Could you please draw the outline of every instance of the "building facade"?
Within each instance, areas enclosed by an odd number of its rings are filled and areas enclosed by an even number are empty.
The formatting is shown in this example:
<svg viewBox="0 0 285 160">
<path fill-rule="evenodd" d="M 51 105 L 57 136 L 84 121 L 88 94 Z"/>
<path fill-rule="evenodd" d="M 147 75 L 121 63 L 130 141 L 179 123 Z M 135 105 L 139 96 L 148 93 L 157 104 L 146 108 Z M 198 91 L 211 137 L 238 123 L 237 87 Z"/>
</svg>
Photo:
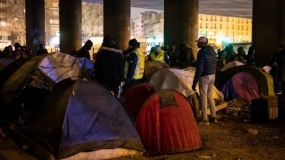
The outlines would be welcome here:
<svg viewBox="0 0 285 160">
<path fill-rule="evenodd" d="M 209 43 L 213 45 L 221 46 L 226 43 L 240 43 L 251 42 L 252 30 L 252 20 L 250 19 L 234 17 L 229 17 L 212 15 L 208 15 L 200 14 L 199 17 L 199 36 L 207 36 L 209 39 Z M 151 11 L 146 12 L 142 13 L 136 18 L 132 20 L 132 37 L 143 38 L 149 38 L 156 37 L 163 38 L 164 28 L 164 13 L 159 13 Z"/>
<path fill-rule="evenodd" d="M 2 49 L 7 46 L 16 43 L 14 42 L 18 42 L 22 44 L 25 44 L 25 16 L 25 1 L 23 0 L 0 0 L 0 24 L 1 28 L 0 35 L 0 49 Z"/>
</svg>

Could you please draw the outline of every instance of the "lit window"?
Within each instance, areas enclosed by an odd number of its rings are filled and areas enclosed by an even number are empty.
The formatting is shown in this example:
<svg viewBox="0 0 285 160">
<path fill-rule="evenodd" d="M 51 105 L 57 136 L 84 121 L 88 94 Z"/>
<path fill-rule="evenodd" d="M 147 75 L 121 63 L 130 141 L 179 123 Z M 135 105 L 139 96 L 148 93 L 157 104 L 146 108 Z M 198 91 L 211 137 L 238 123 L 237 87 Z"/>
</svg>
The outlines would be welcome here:
<svg viewBox="0 0 285 160">
<path fill-rule="evenodd" d="M 52 3 L 52 7 L 58 8 L 59 4 L 58 6 L 58 3 Z"/>
</svg>

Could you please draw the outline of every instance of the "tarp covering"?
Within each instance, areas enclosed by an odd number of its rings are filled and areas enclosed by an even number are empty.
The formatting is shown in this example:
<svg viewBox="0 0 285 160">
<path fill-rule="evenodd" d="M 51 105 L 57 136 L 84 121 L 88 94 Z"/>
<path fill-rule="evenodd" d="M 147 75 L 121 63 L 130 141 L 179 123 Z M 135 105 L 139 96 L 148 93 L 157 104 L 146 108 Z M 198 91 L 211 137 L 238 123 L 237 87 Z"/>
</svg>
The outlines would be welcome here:
<svg viewBox="0 0 285 160">
<path fill-rule="evenodd" d="M 134 120 L 136 120 L 141 108 L 145 102 L 150 96 L 156 92 L 156 91 L 152 85 L 148 83 L 144 83 L 140 84 L 133 86 L 126 91 L 120 98 L 127 109 L 131 115 Z"/>
<path fill-rule="evenodd" d="M 251 66 L 244 65 L 242 66 L 238 66 L 230 68 L 224 71 L 224 72 L 227 76 L 231 77 L 238 73 L 242 72 L 246 72 L 251 74 L 255 79 L 257 83 L 258 87 L 258 89 L 263 95 L 270 96 L 275 96 L 274 89 L 273 79 L 271 75 L 265 72 L 260 68 L 255 67 Z"/>
<path fill-rule="evenodd" d="M 53 155 L 57 159 L 65 158 L 81 152 L 90 152 L 102 149 L 108 149 L 121 148 L 139 151 L 144 151 L 139 136 L 131 119 L 117 98 L 110 93 L 111 92 L 96 82 L 84 81 L 78 80 L 74 85 L 74 82 L 70 80 L 65 80 L 55 85 L 52 92 L 37 89 L 33 89 L 33 94 L 42 93 L 36 100 L 34 96 L 28 96 L 25 105 L 25 113 L 23 126 L 19 128 L 19 130 L 37 144 Z"/>
<path fill-rule="evenodd" d="M 146 61 L 145 64 L 143 79 L 145 82 L 149 82 L 150 79 L 153 73 L 158 70 L 164 68 L 170 68 L 167 64 L 157 61 Z"/>
<path fill-rule="evenodd" d="M 260 98 L 259 94 L 258 87 L 257 83 L 255 79 L 251 74 L 244 72 L 240 72 L 232 77 L 232 79 L 226 84 L 222 90 L 225 96 L 226 101 L 227 100 L 231 100 L 237 98 L 243 100 L 248 103 L 251 103 L 251 100 L 254 99 Z"/>
<path fill-rule="evenodd" d="M 170 90 L 161 90 L 152 95 L 145 103 L 142 108 L 137 119 L 136 124 L 137 130 L 141 138 L 143 144 L 147 152 L 151 154 L 163 154 L 190 151 L 200 148 L 202 145 L 201 137 L 200 137 L 197 125 L 192 113 L 191 107 L 184 96 L 176 91 Z"/>
<path fill-rule="evenodd" d="M 1 96 L 6 104 L 10 103 L 13 98 L 18 94 L 19 87 L 21 84 L 22 86 L 24 82 L 31 74 L 32 70 L 36 68 L 38 64 L 43 58 L 43 56 L 38 56 L 34 58 L 25 63 L 15 71 L 4 84 L 2 88 L 1 89 Z"/>
<path fill-rule="evenodd" d="M 168 89 L 172 89 L 177 91 L 181 93 L 185 96 L 188 97 L 196 92 L 192 90 L 192 84 L 195 73 L 195 68 L 190 67 L 183 70 L 177 69 L 161 69 L 155 72 L 152 76 L 150 80 L 150 82 L 154 87 L 157 90 Z M 223 101 L 224 97 L 222 93 L 215 88 L 214 89 L 213 94 L 213 98 L 214 98 L 220 101 Z M 199 88 L 197 84 L 196 90 L 199 91 Z"/>
<path fill-rule="evenodd" d="M 39 70 L 47 76 L 54 82 L 52 83 L 57 83 L 65 79 L 70 78 L 73 80 L 77 80 L 78 77 L 83 74 L 80 72 L 84 72 L 86 73 L 88 69 L 92 69 L 93 67 L 93 62 L 85 58 L 78 58 L 62 53 L 55 53 L 53 54 L 48 54 L 42 61 L 39 65 Z"/>
<path fill-rule="evenodd" d="M 0 71 L 8 65 L 13 62 L 14 62 L 14 60 L 9 58 L 1 58 L 0 61 Z"/>
<path fill-rule="evenodd" d="M 72 78 L 70 79 L 76 80 L 79 76 L 80 78 L 84 77 L 88 69 L 92 69 L 94 63 L 84 58 L 76 58 L 64 53 L 53 53 L 51 54 L 47 54 L 35 57 L 24 64 L 12 74 L 2 87 L 1 91 L 1 95 L 6 104 L 10 103 L 13 98 L 17 95 L 20 89 L 25 87 L 27 83 L 31 86 L 42 89 L 47 89 L 52 90 L 53 85 L 65 79 Z"/>
<path fill-rule="evenodd" d="M 223 71 L 224 71 L 228 69 L 236 66 L 240 66 L 244 65 L 244 64 L 238 61 L 232 61 L 228 63 L 220 70 Z"/>
</svg>

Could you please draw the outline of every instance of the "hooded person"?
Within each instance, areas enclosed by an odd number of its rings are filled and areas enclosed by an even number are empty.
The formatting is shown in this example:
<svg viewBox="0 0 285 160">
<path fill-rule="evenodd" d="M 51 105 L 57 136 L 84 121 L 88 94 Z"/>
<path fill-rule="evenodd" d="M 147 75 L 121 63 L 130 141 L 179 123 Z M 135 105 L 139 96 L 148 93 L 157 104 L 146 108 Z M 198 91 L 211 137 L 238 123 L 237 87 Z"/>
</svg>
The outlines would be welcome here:
<svg viewBox="0 0 285 160">
<path fill-rule="evenodd" d="M 139 44 L 136 39 L 131 39 L 129 42 L 128 52 L 130 53 L 128 57 L 126 58 L 125 63 L 125 67 L 124 71 L 125 75 L 124 76 L 125 80 L 125 84 L 124 89 L 125 90 L 134 85 L 139 83 L 143 76 L 144 72 L 145 61 L 145 57 L 142 51 L 141 50 L 140 51 Z"/>
<path fill-rule="evenodd" d="M 21 45 L 19 43 L 15 43 L 14 45 L 15 49 L 13 52 L 13 56 L 12 54 L 13 59 L 17 60 L 20 59 L 22 50 L 21 49 Z"/>
<path fill-rule="evenodd" d="M 121 50 L 114 49 L 115 45 L 115 41 L 110 37 L 112 36 L 106 36 L 108 37 L 104 37 L 103 41 L 102 46 L 96 56 L 96 61 L 94 65 L 95 71 L 95 79 L 102 84 L 114 92 L 115 95 L 118 95 L 119 89 L 119 87 L 124 80 L 123 62 L 123 58 L 121 54 Z"/>
<path fill-rule="evenodd" d="M 209 125 L 209 123 L 207 113 L 208 103 L 211 112 L 211 116 L 214 122 L 217 122 L 215 104 L 212 94 L 213 93 L 215 78 L 216 69 L 217 61 L 217 55 L 213 48 L 212 47 L 208 45 L 208 38 L 204 36 L 202 36 L 196 41 L 197 45 L 200 49 L 197 55 L 197 63 L 195 75 L 193 80 L 193 84 L 192 88 L 195 92 L 196 90 L 196 86 L 199 81 L 199 84 L 200 100 L 202 111 L 202 116 L 203 114 L 202 124 Z"/>
<path fill-rule="evenodd" d="M 93 42 L 90 40 L 89 40 L 87 41 L 86 42 L 82 48 L 77 52 L 76 57 L 79 58 L 83 58 L 84 57 L 90 60 L 90 58 L 89 49 L 90 51 L 93 45 Z"/>
</svg>

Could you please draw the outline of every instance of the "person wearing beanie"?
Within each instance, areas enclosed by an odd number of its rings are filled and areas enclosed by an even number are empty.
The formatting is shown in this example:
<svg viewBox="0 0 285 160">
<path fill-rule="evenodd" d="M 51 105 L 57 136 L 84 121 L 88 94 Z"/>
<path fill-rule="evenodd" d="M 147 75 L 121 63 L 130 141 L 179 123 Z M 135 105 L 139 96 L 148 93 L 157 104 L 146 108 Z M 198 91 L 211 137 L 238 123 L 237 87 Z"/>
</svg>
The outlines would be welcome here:
<svg viewBox="0 0 285 160">
<path fill-rule="evenodd" d="M 105 86 L 115 94 L 113 95 L 119 96 L 119 88 L 124 81 L 124 71 L 123 58 L 121 54 L 121 50 L 114 48 L 116 47 L 115 40 L 110 36 L 105 36 L 103 40 L 102 46 L 99 50 L 96 56 L 96 60 L 94 65 L 95 73 L 95 79 L 99 82 Z"/>
<path fill-rule="evenodd" d="M 129 46 L 127 51 L 130 53 L 126 60 L 125 61 L 125 67 L 124 71 L 125 75 L 125 83 L 124 90 L 125 90 L 134 85 L 139 83 L 142 78 L 144 73 L 145 57 L 143 53 L 140 49 L 139 46 L 139 42 L 135 39 L 131 39 L 129 42 Z"/>
</svg>

